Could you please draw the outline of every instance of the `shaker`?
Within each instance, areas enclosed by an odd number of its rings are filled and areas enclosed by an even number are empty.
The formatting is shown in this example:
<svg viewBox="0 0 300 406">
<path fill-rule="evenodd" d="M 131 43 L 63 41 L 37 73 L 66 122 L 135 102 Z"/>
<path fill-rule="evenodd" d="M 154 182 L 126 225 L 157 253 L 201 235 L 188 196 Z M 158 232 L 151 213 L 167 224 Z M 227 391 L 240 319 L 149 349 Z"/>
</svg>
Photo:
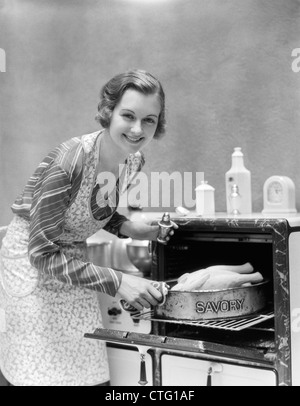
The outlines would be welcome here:
<svg viewBox="0 0 300 406">
<path fill-rule="evenodd" d="M 239 192 L 239 187 L 235 184 L 233 184 L 231 188 L 231 192 L 229 198 L 231 209 L 231 214 L 236 215 L 240 214 L 241 198 L 241 196 Z"/>
<path fill-rule="evenodd" d="M 196 190 L 196 211 L 198 215 L 213 215 L 215 212 L 215 204 L 214 193 L 215 189 L 206 182 L 208 181 L 201 181 L 200 185 L 196 187 L 195 192 Z"/>
<path fill-rule="evenodd" d="M 159 233 L 157 239 L 157 241 L 163 244 L 167 244 L 167 238 L 169 234 L 173 227 L 172 223 L 170 219 L 170 215 L 167 211 L 163 216 L 160 222 L 158 222 L 159 228 Z"/>
</svg>

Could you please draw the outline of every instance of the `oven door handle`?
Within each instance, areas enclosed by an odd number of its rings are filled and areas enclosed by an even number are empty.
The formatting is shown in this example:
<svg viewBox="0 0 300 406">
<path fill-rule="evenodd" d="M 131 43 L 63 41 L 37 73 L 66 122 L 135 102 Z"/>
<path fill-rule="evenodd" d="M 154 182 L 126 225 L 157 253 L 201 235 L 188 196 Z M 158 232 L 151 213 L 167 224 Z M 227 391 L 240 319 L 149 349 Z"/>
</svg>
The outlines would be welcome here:
<svg viewBox="0 0 300 406">
<path fill-rule="evenodd" d="M 207 386 L 212 386 L 212 375 L 215 373 L 221 373 L 223 370 L 223 365 L 219 363 L 211 363 L 211 365 L 209 367 L 207 377 Z"/>
<path fill-rule="evenodd" d="M 208 370 L 207 381 L 207 386 L 212 386 L 212 376 L 211 376 L 213 372 L 211 365 Z"/>
<path fill-rule="evenodd" d="M 150 347 L 143 346 L 137 345 L 139 346 L 136 346 L 139 352 L 140 356 L 140 378 L 138 382 L 141 386 L 147 385 L 148 381 L 147 382 L 146 369 L 146 354 L 148 350 Z"/>
<path fill-rule="evenodd" d="M 93 333 L 85 333 L 83 337 L 100 340 L 109 342 L 135 346 L 136 347 L 139 345 L 151 348 L 158 348 L 167 350 L 184 351 L 200 354 L 201 353 L 225 353 L 232 354 L 232 347 L 224 344 L 210 343 L 205 341 L 185 338 L 165 336 L 117 330 L 110 329 L 96 328 Z M 246 358 L 253 357 L 253 350 L 243 349 L 239 349 L 240 357 Z M 256 353 L 257 358 L 270 364 L 270 360 L 267 355 L 263 354 L 258 350 Z M 216 372 L 213 365 L 213 372 Z"/>
</svg>

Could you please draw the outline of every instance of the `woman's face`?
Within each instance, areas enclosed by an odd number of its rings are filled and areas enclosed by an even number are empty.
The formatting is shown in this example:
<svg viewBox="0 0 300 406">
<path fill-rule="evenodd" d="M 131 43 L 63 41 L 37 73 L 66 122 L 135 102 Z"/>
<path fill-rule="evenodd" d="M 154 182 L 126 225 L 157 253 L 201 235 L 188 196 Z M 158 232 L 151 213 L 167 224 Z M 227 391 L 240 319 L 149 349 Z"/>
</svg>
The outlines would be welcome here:
<svg viewBox="0 0 300 406">
<path fill-rule="evenodd" d="M 145 147 L 152 139 L 155 133 L 157 127 L 159 115 L 161 111 L 161 106 L 158 94 L 146 95 L 133 89 L 127 89 L 113 111 L 109 128 L 110 135 L 114 143 L 127 153 L 134 153 Z"/>
</svg>

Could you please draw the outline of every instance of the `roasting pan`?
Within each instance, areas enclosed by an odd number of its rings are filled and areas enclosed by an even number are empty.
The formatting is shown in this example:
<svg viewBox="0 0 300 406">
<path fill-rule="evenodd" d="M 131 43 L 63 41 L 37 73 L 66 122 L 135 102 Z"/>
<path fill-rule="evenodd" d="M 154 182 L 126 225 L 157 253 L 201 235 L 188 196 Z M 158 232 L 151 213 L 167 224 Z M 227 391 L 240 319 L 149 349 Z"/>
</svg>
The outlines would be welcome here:
<svg viewBox="0 0 300 406">
<path fill-rule="evenodd" d="M 261 310 L 267 306 L 267 288 L 269 281 L 265 280 L 262 282 L 242 287 L 217 290 L 187 291 L 181 291 L 169 290 L 163 305 L 154 307 L 154 317 L 174 320 L 207 320 L 239 317 L 253 314 Z M 173 282 L 166 282 L 171 288 Z"/>
</svg>

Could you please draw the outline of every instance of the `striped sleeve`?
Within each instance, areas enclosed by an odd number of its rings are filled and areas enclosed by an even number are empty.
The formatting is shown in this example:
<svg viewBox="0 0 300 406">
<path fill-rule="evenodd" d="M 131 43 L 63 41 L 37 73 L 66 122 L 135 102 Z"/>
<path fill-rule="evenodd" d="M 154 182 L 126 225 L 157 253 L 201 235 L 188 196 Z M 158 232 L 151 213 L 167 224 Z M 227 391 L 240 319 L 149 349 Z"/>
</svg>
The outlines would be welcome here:
<svg viewBox="0 0 300 406">
<path fill-rule="evenodd" d="M 88 262 L 84 262 L 73 258 L 66 257 L 60 247 L 59 240 L 63 233 L 64 221 L 64 217 L 70 201 L 72 193 L 72 185 L 70 179 L 71 168 L 68 173 L 59 165 L 54 161 L 44 169 L 35 185 L 30 215 L 29 258 L 31 264 L 42 272 L 49 275 L 58 280 L 65 283 L 84 287 L 115 296 L 121 282 L 122 273 L 108 268 L 100 267 Z"/>
<path fill-rule="evenodd" d="M 116 211 L 113 215 L 110 220 L 103 228 L 103 229 L 112 234 L 114 234 L 118 236 L 120 238 L 128 238 L 128 236 L 124 236 L 120 233 L 120 229 L 123 223 L 129 220 L 128 219 L 128 218 L 120 214 Z"/>
</svg>

